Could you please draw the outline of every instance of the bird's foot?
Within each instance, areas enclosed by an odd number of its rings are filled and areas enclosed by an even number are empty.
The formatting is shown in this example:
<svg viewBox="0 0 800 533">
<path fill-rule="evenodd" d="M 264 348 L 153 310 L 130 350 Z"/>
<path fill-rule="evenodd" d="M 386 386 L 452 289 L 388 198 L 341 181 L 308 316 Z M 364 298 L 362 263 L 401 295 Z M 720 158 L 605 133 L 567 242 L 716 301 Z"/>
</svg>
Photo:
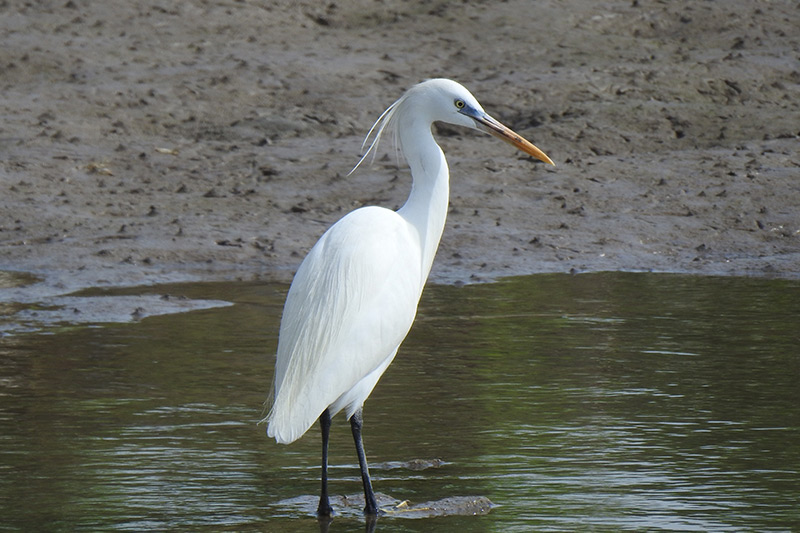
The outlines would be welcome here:
<svg viewBox="0 0 800 533">
<path fill-rule="evenodd" d="M 317 517 L 322 518 L 327 518 L 333 516 L 333 510 L 327 498 L 321 498 L 317 510 Z"/>
<path fill-rule="evenodd" d="M 386 511 L 378 507 L 377 503 L 373 497 L 372 501 L 368 500 L 366 505 L 363 511 L 365 516 L 372 516 L 376 517 L 385 515 Z"/>
</svg>

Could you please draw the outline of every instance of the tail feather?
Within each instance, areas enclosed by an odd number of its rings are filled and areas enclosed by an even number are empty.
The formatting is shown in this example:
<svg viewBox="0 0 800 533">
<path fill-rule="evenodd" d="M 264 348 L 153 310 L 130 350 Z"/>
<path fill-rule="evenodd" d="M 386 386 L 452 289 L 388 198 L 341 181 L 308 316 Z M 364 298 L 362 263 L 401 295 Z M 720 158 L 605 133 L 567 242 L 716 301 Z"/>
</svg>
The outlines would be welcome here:
<svg viewBox="0 0 800 533">
<path fill-rule="evenodd" d="M 288 444 L 293 442 L 303 436 L 319 417 L 321 413 L 314 413 L 306 406 L 296 405 L 291 409 L 286 408 L 276 401 L 269 413 L 261 422 L 267 424 L 266 432 L 269 437 L 274 438 L 279 444 Z"/>
</svg>

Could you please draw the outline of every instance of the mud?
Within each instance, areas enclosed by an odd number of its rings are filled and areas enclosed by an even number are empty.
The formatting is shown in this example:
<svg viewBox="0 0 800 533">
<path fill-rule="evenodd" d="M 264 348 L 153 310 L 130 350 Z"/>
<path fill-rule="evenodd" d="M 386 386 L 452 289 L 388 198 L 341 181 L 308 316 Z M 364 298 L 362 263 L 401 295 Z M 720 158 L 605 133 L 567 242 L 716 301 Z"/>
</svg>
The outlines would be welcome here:
<svg viewBox="0 0 800 533">
<path fill-rule="evenodd" d="M 495 505 L 486 496 L 461 496 L 449 497 L 434 501 L 419 503 L 414 503 L 407 500 L 402 501 L 383 493 L 375 493 L 376 498 L 382 519 L 404 518 L 415 519 L 457 515 L 466 516 L 484 515 L 489 513 Z M 336 517 L 362 517 L 365 500 L 362 492 L 348 495 L 330 495 L 330 502 Z M 271 504 L 283 512 L 291 512 L 308 516 L 314 516 L 319 502 L 319 495 L 306 495 L 285 500 Z M 320 518 L 321 531 L 327 531 L 332 518 Z M 374 518 L 368 519 L 367 523 L 374 527 Z"/>
<path fill-rule="evenodd" d="M 0 269 L 33 273 L 42 280 L 34 285 L 0 290 L 2 301 L 38 300 L 84 288 L 195 280 L 288 280 L 304 254 L 327 227 L 348 211 L 367 203 L 399 208 L 408 192 L 411 178 L 389 145 L 373 165 L 346 176 L 358 159 L 362 138 L 379 113 L 410 86 L 428 77 L 450 77 L 465 84 L 491 114 L 533 141 L 557 162 L 555 168 L 536 163 L 495 139 L 443 126 L 437 132 L 451 166 L 451 211 L 431 280 L 444 283 L 477 282 L 513 274 L 606 270 L 648 270 L 702 274 L 796 276 L 800 270 L 800 156 L 797 149 L 800 130 L 800 12 L 795 1 L 550 1 L 462 2 L 424 1 L 273 2 L 235 1 L 142 2 L 59 0 L 1 3 L 0 99 Z"/>
</svg>

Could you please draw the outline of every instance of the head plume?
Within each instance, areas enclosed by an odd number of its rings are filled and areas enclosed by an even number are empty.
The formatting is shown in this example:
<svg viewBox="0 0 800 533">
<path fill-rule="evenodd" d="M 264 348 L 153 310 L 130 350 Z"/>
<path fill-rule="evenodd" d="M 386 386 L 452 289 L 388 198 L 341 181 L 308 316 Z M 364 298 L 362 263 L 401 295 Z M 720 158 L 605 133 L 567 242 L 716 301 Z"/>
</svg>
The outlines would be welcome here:
<svg viewBox="0 0 800 533">
<path fill-rule="evenodd" d="M 374 162 L 380 141 L 387 127 L 391 125 L 391 131 L 396 153 L 398 160 L 402 149 L 399 144 L 396 121 L 393 120 L 394 116 L 398 109 L 408 96 L 408 91 L 384 111 L 372 126 L 368 132 L 361 146 L 362 151 L 369 143 L 369 147 L 353 168 L 348 174 L 352 174 L 367 158 L 372 153 L 371 162 Z"/>
</svg>

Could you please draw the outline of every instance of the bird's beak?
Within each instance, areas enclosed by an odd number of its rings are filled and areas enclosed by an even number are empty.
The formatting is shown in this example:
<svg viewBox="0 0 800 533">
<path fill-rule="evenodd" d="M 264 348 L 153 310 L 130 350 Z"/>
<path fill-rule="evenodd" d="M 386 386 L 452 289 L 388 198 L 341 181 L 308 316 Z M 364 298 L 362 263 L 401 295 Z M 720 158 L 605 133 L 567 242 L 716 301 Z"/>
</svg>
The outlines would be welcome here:
<svg viewBox="0 0 800 533">
<path fill-rule="evenodd" d="M 486 132 L 510 144 L 520 150 L 548 164 L 555 165 L 553 161 L 541 150 L 521 136 L 486 113 L 480 113 L 476 116 L 472 116 L 481 130 Z"/>
</svg>

